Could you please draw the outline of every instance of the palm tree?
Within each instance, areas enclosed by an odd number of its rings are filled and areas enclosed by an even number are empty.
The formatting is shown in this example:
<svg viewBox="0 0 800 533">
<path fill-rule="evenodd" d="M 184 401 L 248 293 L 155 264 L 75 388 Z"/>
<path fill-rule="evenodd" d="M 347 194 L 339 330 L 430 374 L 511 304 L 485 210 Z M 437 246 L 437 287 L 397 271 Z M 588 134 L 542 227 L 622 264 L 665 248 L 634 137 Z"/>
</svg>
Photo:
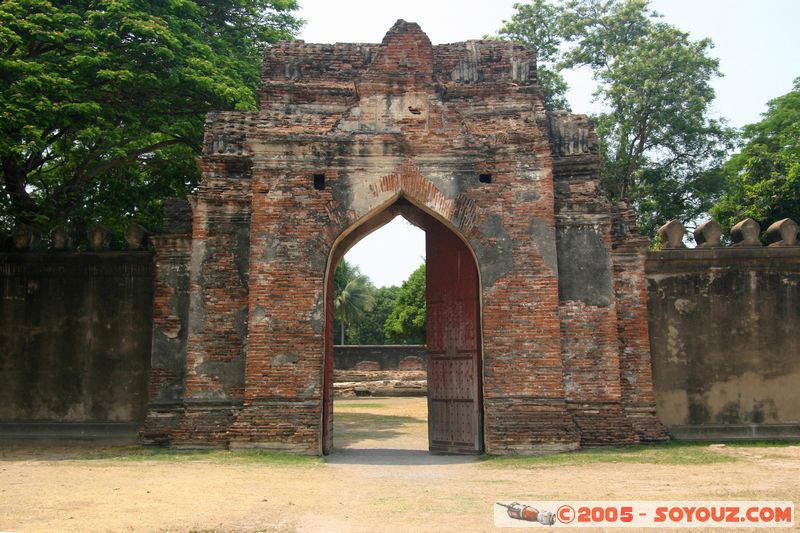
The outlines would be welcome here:
<svg viewBox="0 0 800 533">
<path fill-rule="evenodd" d="M 374 288 L 369 278 L 361 273 L 358 267 L 350 264 L 346 260 L 342 260 L 335 272 L 334 283 L 334 317 L 340 322 L 340 344 L 345 344 L 345 330 L 361 319 L 367 312 L 371 311 L 374 305 Z"/>
</svg>

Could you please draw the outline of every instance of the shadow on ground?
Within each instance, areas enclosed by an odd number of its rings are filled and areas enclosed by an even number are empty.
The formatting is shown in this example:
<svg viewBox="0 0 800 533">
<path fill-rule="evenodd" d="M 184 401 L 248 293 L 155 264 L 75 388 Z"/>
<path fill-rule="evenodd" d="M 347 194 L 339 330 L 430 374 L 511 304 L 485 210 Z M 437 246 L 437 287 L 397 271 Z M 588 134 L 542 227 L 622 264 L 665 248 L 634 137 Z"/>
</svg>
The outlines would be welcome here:
<svg viewBox="0 0 800 533">
<path fill-rule="evenodd" d="M 383 414 L 375 411 L 386 407 L 382 404 L 356 403 L 342 404 L 349 409 L 361 409 L 361 412 L 336 411 L 334 417 L 334 452 L 326 457 L 326 462 L 333 465 L 422 466 L 462 464 L 474 462 L 477 456 L 434 454 L 427 451 L 427 422 L 426 417 Z M 424 403 L 416 406 L 417 411 L 422 406 L 424 412 Z M 412 406 L 411 412 L 417 413 Z"/>
<path fill-rule="evenodd" d="M 452 455 L 434 454 L 424 450 L 389 449 L 385 448 L 359 449 L 344 449 L 335 449 L 332 454 L 326 457 L 326 462 L 335 465 L 366 465 L 395 466 L 399 465 L 414 466 L 447 465 L 471 463 L 476 461 L 477 456 L 471 455 Z"/>
<path fill-rule="evenodd" d="M 352 445 L 365 440 L 390 440 L 407 435 L 408 431 L 404 426 L 411 424 L 426 424 L 426 420 L 411 416 L 389 415 L 381 415 L 370 413 L 336 413 L 334 419 L 334 431 L 336 445 L 340 447 Z"/>
</svg>

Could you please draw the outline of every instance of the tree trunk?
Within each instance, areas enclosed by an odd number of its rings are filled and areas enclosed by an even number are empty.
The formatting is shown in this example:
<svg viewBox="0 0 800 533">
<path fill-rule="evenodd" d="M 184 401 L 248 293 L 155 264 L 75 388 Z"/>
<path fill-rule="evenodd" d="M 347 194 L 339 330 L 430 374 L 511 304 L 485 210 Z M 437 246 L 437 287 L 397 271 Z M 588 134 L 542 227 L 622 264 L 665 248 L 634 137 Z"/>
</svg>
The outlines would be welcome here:
<svg viewBox="0 0 800 533">
<path fill-rule="evenodd" d="M 10 199 L 9 209 L 13 217 L 15 218 L 14 223 L 20 223 L 32 224 L 36 216 L 40 211 L 36 203 L 26 190 L 26 176 L 19 161 L 11 155 L 6 155 L 0 161 L 0 170 L 2 173 L 2 179 L 0 179 L 0 190 L 4 190 Z"/>
</svg>

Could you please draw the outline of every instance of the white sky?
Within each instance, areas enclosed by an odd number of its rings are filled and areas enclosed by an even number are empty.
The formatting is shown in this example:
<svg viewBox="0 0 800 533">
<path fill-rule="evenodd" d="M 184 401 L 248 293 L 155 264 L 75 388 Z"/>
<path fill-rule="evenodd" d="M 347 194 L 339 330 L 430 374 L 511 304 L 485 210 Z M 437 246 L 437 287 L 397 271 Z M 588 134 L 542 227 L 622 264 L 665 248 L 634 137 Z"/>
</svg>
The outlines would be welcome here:
<svg viewBox="0 0 800 533">
<path fill-rule="evenodd" d="M 736 127 L 759 120 L 768 100 L 789 92 L 794 78 L 800 75 L 800 0 L 652 0 L 651 4 L 667 21 L 688 32 L 696 39 L 710 37 L 716 46 L 712 54 L 720 59 L 720 68 L 724 76 L 714 82 L 717 98 L 714 110 Z M 322 43 L 345 42 L 379 42 L 397 19 L 417 22 L 435 44 L 463 41 L 495 33 L 505 20 L 513 16 L 515 0 L 300 0 L 302 17 L 308 21 L 300 36 L 304 41 Z M 395 220 L 364 239 L 348 252 L 346 259 L 359 265 L 377 286 L 401 283 L 419 265 L 424 254 L 424 234 L 403 220 Z M 566 77 L 573 87 L 568 96 L 574 113 L 598 112 L 599 107 L 591 102 L 593 83 L 589 74 L 579 72 Z"/>
</svg>

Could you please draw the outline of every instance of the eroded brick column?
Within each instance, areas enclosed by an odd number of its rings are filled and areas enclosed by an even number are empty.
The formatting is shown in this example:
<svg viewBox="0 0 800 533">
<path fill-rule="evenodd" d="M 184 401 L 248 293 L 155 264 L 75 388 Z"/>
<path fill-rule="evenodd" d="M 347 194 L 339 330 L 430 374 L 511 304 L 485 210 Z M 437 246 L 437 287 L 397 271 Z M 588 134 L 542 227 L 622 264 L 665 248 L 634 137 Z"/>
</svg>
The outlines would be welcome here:
<svg viewBox="0 0 800 533">
<path fill-rule="evenodd" d="M 198 163 L 204 179 L 193 201 L 192 245 L 190 268 L 190 299 L 188 344 L 186 361 L 185 414 L 173 438 L 185 446 L 225 446 L 228 440 L 227 431 L 242 403 L 244 384 L 244 371 L 247 329 L 250 212 L 250 161 L 241 157 L 210 154 L 203 157 Z"/>
<path fill-rule="evenodd" d="M 620 359 L 617 326 L 617 314 L 612 265 L 609 216 L 573 216 L 568 219 L 559 217 L 558 233 L 559 237 L 560 309 L 565 392 L 570 412 L 581 433 L 581 445 L 588 445 L 633 443 L 638 440 L 621 406 Z"/>
<path fill-rule="evenodd" d="M 562 358 L 564 363 L 564 384 L 569 410 L 581 432 L 581 445 L 617 444 L 632 443 L 638 441 L 621 404 L 620 359 L 617 325 L 617 314 L 612 252 L 610 204 L 599 189 L 600 160 L 596 137 L 588 117 L 557 112 L 549 114 L 549 128 L 552 146 L 556 199 Z"/>
<path fill-rule="evenodd" d="M 623 408 L 641 441 L 661 441 L 669 439 L 665 428 L 656 415 L 648 325 L 647 286 L 645 264 L 648 241 L 637 234 L 633 212 L 623 204 L 618 204 L 614 212 L 613 237 L 614 241 L 613 254 L 618 336 L 620 345 L 621 388 Z"/>
<path fill-rule="evenodd" d="M 183 415 L 183 397 L 185 390 L 186 355 L 188 331 L 189 287 L 189 264 L 191 252 L 191 208 L 185 199 L 166 199 L 164 209 L 164 235 L 150 237 L 155 249 L 154 261 L 155 265 L 153 322 L 148 413 L 139 434 L 141 442 L 148 444 L 170 444 L 175 430 L 179 425 Z"/>
<path fill-rule="evenodd" d="M 330 245 L 325 239 L 326 227 L 330 222 L 325 206 L 331 200 L 331 191 L 314 189 L 313 172 L 284 172 L 255 170 L 253 182 L 248 350 L 244 406 L 230 431 L 231 447 L 264 447 L 311 453 L 321 453 L 323 336 L 324 324 L 323 285 Z M 325 178 L 332 180 L 330 172 Z"/>
<path fill-rule="evenodd" d="M 152 347 L 149 392 L 148 415 L 140 431 L 140 438 L 144 444 L 171 444 L 173 431 L 179 424 L 183 414 L 183 396 L 185 388 L 185 374 L 189 297 L 189 275 L 188 268 L 191 246 L 191 235 L 159 235 L 151 239 L 156 249 Z"/>
<path fill-rule="evenodd" d="M 481 206 L 482 218 L 477 225 L 477 235 L 470 240 L 477 255 L 481 276 L 483 295 L 484 381 L 485 435 L 486 452 L 494 454 L 511 454 L 576 449 L 579 442 L 579 434 L 566 407 L 561 353 L 556 238 L 553 210 L 552 174 L 547 166 L 547 152 L 536 152 L 534 157 L 517 153 L 509 154 L 510 160 L 494 162 L 493 168 L 507 170 L 493 174 L 491 186 L 484 188 L 483 195 L 496 195 L 497 201 L 479 197 L 476 203 Z"/>
</svg>

